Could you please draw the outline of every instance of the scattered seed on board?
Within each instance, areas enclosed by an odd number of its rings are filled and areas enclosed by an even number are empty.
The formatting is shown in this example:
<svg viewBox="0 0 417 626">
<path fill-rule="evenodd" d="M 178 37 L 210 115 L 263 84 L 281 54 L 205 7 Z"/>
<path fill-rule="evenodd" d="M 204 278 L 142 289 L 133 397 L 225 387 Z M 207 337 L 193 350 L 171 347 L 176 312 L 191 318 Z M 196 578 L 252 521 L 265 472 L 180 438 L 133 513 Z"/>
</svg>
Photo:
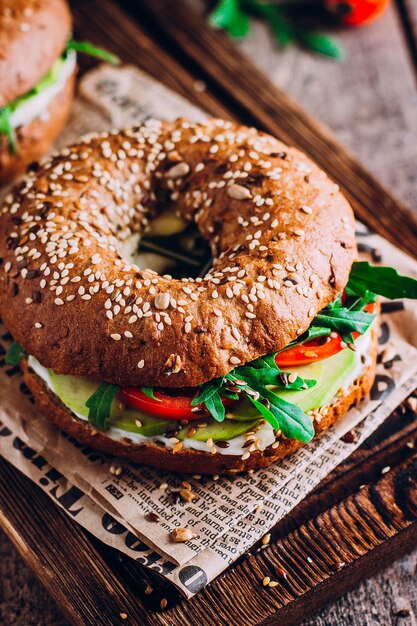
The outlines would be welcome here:
<svg viewBox="0 0 417 626">
<path fill-rule="evenodd" d="M 194 538 L 195 536 L 193 532 L 190 529 L 181 527 L 175 529 L 171 531 L 171 536 L 174 542 L 179 543 L 186 542 Z"/>
</svg>

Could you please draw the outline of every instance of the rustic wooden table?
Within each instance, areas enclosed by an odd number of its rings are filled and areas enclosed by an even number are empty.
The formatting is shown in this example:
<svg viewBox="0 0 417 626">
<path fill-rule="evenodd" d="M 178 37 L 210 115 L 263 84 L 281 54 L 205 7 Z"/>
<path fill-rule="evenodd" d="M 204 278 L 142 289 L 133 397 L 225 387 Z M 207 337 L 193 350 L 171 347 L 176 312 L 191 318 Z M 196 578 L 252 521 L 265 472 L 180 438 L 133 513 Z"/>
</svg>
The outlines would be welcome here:
<svg viewBox="0 0 417 626">
<path fill-rule="evenodd" d="M 347 58 L 341 63 L 329 61 L 294 48 L 279 51 L 261 24 L 254 24 L 251 36 L 239 46 L 270 79 L 289 93 L 314 116 L 332 129 L 337 136 L 386 187 L 390 189 L 417 213 L 417 114 L 417 4 L 415 0 L 398 0 L 378 22 L 365 28 L 341 32 L 339 36 L 347 51 Z M 417 605 L 416 575 L 417 553 L 401 560 L 303 622 L 303 626 L 348 625 L 400 624 L 410 626 L 416 623 Z M 67 624 L 47 594 L 4 536 L 0 534 L 0 624 L 59 626 Z M 188 0 L 195 5 L 198 0 Z"/>
</svg>

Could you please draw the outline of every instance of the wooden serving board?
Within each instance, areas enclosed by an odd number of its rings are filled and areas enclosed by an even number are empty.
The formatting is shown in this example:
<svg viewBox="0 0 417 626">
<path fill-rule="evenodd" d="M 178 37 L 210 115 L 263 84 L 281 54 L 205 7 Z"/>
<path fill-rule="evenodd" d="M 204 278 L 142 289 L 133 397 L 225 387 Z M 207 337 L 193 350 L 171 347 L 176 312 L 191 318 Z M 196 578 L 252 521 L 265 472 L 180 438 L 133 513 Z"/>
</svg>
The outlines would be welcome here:
<svg viewBox="0 0 417 626">
<path fill-rule="evenodd" d="M 108 626 L 118 624 L 176 626 L 226 625 L 231 626 L 292 625 L 411 549 L 417 542 L 417 416 L 414 401 L 406 401 L 381 427 L 275 528 L 269 547 L 241 558 L 236 564 L 192 600 L 186 601 L 156 578 L 152 580 L 153 594 L 144 594 L 151 573 L 97 541 L 79 527 L 40 490 L 5 461 L 0 459 L 0 524 L 73 624 Z M 168 11 L 172 3 L 161 0 L 129 0 L 126 4 L 130 17 L 112 0 L 73 1 L 77 37 L 102 45 L 119 54 L 123 61 L 137 65 L 214 115 L 230 117 L 263 128 L 306 151 L 339 183 L 352 202 L 358 216 L 372 228 L 412 253 L 417 249 L 417 221 L 358 164 L 329 134 L 252 67 L 223 36 L 208 29 L 199 17 L 185 10 L 181 1 L 175 1 L 175 11 Z M 281 583 L 272 589 L 261 586 L 265 575 Z M 195 90 L 196 79 L 207 82 L 207 91 Z M 159 611 L 161 599 L 167 597 L 168 607 Z M 400 236 L 406 227 L 408 238 Z"/>
</svg>

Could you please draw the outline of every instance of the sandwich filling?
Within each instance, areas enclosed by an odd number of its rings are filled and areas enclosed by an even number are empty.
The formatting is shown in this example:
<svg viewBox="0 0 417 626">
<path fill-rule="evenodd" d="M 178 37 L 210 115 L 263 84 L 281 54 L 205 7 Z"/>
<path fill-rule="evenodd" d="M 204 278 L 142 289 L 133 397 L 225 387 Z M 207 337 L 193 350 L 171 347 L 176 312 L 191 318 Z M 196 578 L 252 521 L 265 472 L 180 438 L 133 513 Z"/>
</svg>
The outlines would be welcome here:
<svg viewBox="0 0 417 626">
<path fill-rule="evenodd" d="M 181 443 L 181 448 L 228 455 L 245 455 L 249 447 L 263 451 L 266 447 L 277 444 L 282 433 L 265 420 L 257 408 L 243 395 L 233 404 L 226 408 L 225 419 L 219 422 L 209 415 L 199 416 L 191 420 L 172 419 L 167 411 L 167 417 L 157 416 L 126 404 L 123 388 L 111 403 L 106 435 L 115 440 L 129 440 L 137 444 L 158 443 L 172 450 Z M 271 385 L 270 390 L 284 400 L 297 406 L 308 415 L 312 423 L 320 421 L 328 406 L 337 401 L 371 364 L 370 352 L 372 343 L 370 327 L 354 344 L 355 350 L 346 347 L 332 356 L 303 365 L 286 369 L 288 378 L 300 377 L 304 380 L 315 380 L 315 384 L 307 389 L 291 390 Z M 88 421 L 89 410 L 86 404 L 99 387 L 98 383 L 72 376 L 58 375 L 42 366 L 34 357 L 29 356 L 28 365 L 44 382 L 47 387 L 77 418 Z"/>
</svg>

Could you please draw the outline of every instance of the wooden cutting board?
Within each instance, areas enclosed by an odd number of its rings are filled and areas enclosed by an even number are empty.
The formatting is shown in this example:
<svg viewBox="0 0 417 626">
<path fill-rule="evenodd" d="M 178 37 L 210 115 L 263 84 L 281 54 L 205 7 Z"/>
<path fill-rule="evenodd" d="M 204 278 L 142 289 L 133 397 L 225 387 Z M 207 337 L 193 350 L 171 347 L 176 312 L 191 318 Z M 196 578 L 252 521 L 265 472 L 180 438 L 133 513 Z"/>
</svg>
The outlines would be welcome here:
<svg viewBox="0 0 417 626">
<path fill-rule="evenodd" d="M 45 494 L 0 458 L 0 524 L 73 624 L 108 626 L 118 624 L 176 626 L 246 625 L 295 624 L 329 600 L 333 599 L 408 551 L 417 543 L 417 417 L 414 400 L 405 402 L 388 420 L 287 517 L 277 524 L 269 547 L 245 556 L 191 601 L 185 600 L 156 578 L 151 581 L 154 592 L 145 594 L 150 575 L 141 565 L 120 555 L 92 538 L 51 502 Z M 137 65 L 212 114 L 229 117 L 263 128 L 309 153 L 341 186 L 354 206 L 357 215 L 372 228 L 412 253 L 417 249 L 417 221 L 338 144 L 335 139 L 250 65 L 223 36 L 208 29 L 199 17 L 185 10 L 181 2 L 176 0 L 174 13 L 166 0 L 131 0 L 126 3 L 130 16 L 111 0 L 73 1 L 76 20 L 76 36 L 104 46 L 120 55 L 123 60 Z M 273 590 L 261 586 L 265 575 L 280 581 Z M 194 88 L 197 79 L 207 83 L 205 92 Z M 162 597 L 169 603 L 165 611 L 158 611 Z M 408 238 L 400 236 L 406 227 Z"/>
</svg>

